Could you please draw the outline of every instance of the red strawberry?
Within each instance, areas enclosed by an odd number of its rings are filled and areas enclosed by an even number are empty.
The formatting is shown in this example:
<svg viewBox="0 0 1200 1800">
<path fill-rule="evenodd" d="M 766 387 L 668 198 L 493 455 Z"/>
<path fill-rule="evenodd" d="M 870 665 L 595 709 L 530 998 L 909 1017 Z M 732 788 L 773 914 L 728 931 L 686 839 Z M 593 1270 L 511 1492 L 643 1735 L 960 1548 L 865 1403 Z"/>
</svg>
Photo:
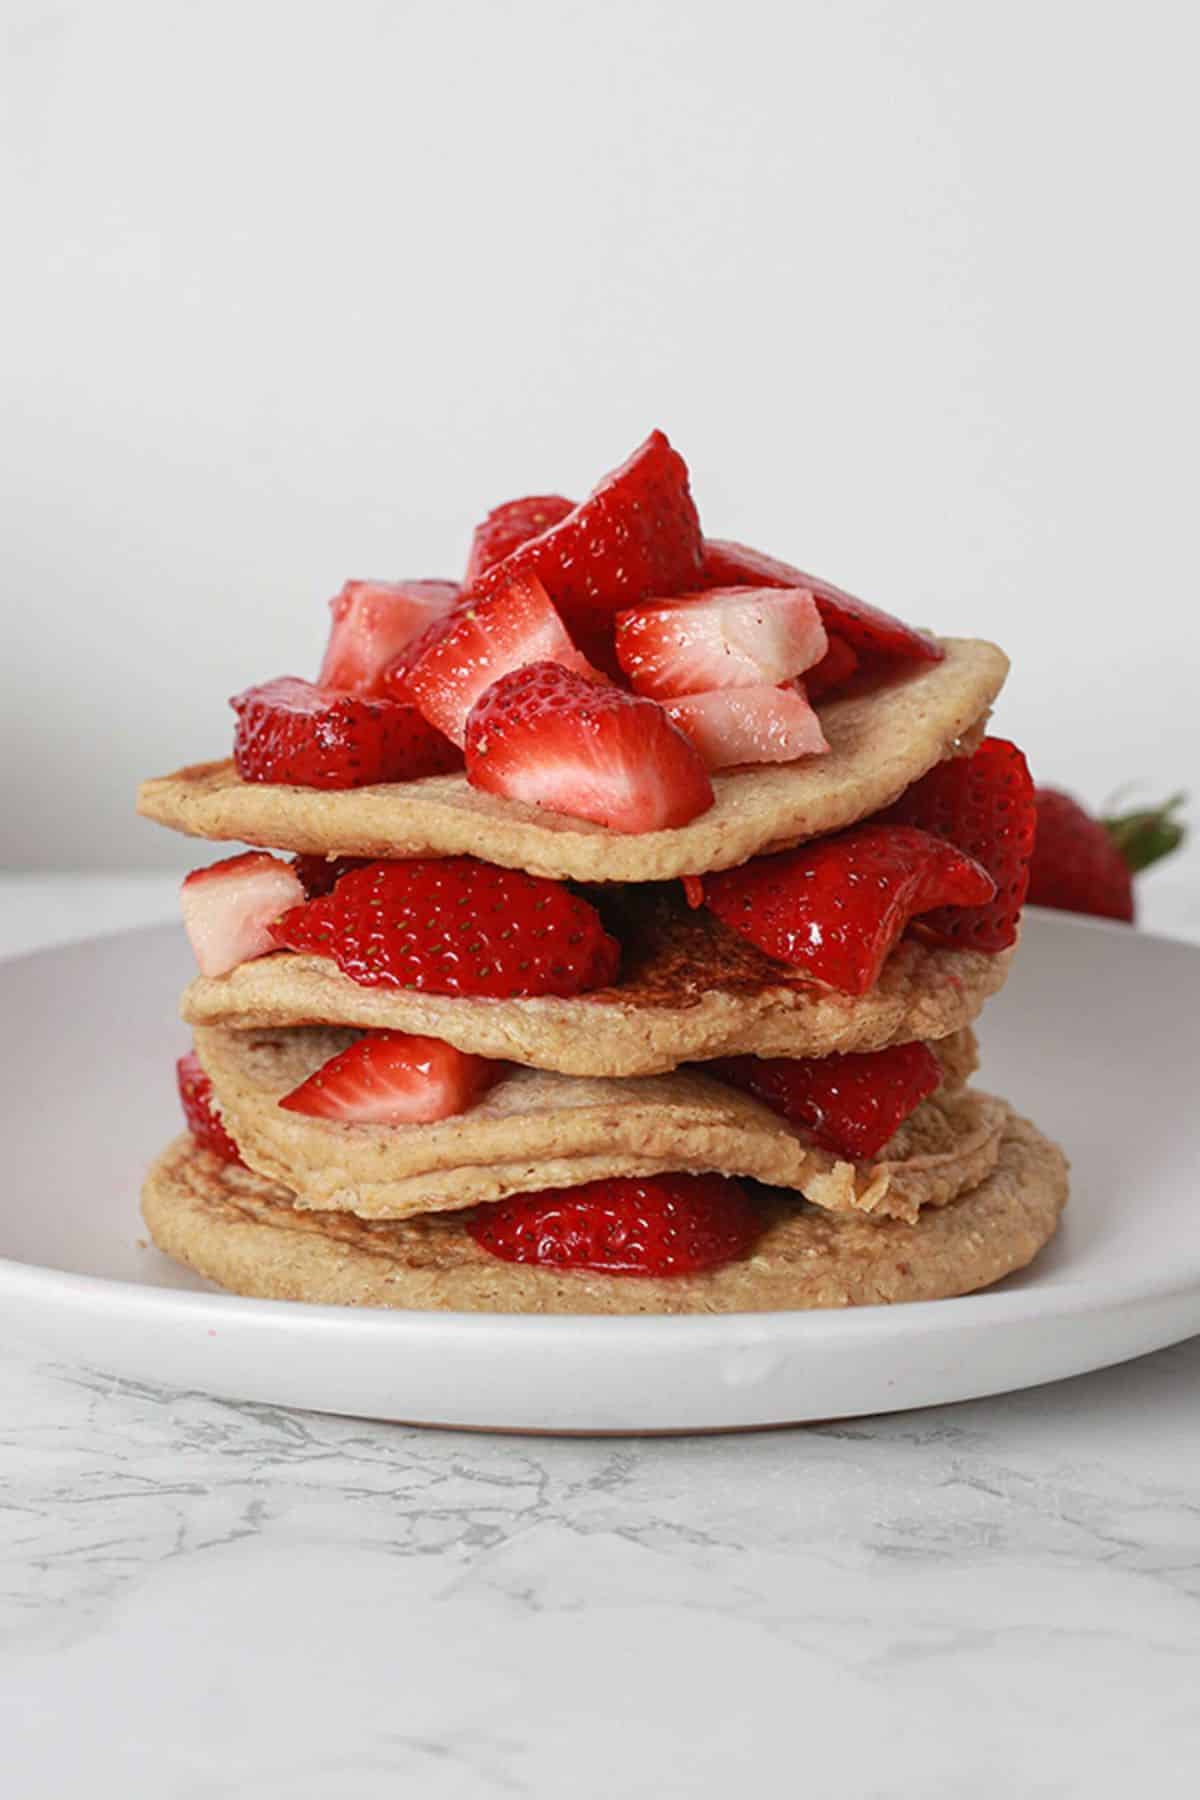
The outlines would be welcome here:
<svg viewBox="0 0 1200 1800">
<path fill-rule="evenodd" d="M 731 588 L 656 600 L 618 614 L 616 622 L 616 654 L 635 691 L 662 700 L 730 686 L 777 685 L 798 675 L 824 658 L 829 644 L 812 595 L 804 589 Z"/>
<path fill-rule="evenodd" d="M 799 683 L 780 686 L 725 687 L 664 702 L 667 715 L 696 745 L 710 770 L 740 765 L 791 762 L 800 757 L 829 751 L 819 721 Z"/>
<path fill-rule="evenodd" d="M 436 1038 L 386 1031 L 368 1033 L 334 1057 L 278 1102 L 280 1107 L 303 1115 L 348 1122 L 394 1125 L 433 1122 L 465 1111 L 493 1084 L 503 1070 L 503 1064 L 463 1052 Z"/>
<path fill-rule="evenodd" d="M 576 503 L 555 494 L 512 500 L 492 510 L 475 530 L 463 585 L 469 587 L 490 567 L 503 560 L 523 544 L 559 522 L 575 509 Z"/>
<path fill-rule="evenodd" d="M 945 653 L 933 639 L 859 599 L 780 560 L 736 543 L 718 540 L 706 540 L 703 585 L 711 587 L 744 586 L 804 587 L 812 591 L 827 630 L 843 638 L 855 652 L 929 661 L 941 660 Z"/>
<path fill-rule="evenodd" d="M 544 583 L 571 631 L 593 629 L 616 611 L 652 595 L 670 595 L 698 586 L 704 546 L 689 486 L 686 465 L 661 431 L 655 431 L 620 468 L 604 478 L 588 499 L 543 534 L 526 542 L 482 575 L 475 591 L 485 593 L 515 574 L 534 574 Z"/>
<path fill-rule="evenodd" d="M 823 659 L 804 673 L 804 686 L 810 700 L 814 702 L 831 690 L 846 683 L 858 670 L 860 663 L 858 655 L 843 638 L 831 634 L 828 639 L 828 649 Z"/>
<path fill-rule="evenodd" d="M 429 722 L 460 746 L 464 740 L 468 715 L 479 696 L 503 676 L 532 662 L 556 662 L 585 676 L 595 673 L 572 643 L 541 582 L 532 574 L 516 576 L 456 611 L 429 641 L 419 661 L 403 670 L 403 686 Z M 397 677 L 389 670 L 389 683 Z"/>
<path fill-rule="evenodd" d="M 369 696 L 383 695 L 381 679 L 385 667 L 410 643 L 455 605 L 460 591 L 456 584 L 432 579 L 403 582 L 348 581 L 330 604 L 333 622 L 318 680 L 318 687 Z"/>
<path fill-rule="evenodd" d="M 332 957 L 343 972 L 360 985 L 501 998 L 538 995 L 571 995 L 610 983 L 619 963 L 619 945 L 606 934 L 595 909 L 563 884 L 462 856 L 397 862 L 377 862 L 345 874 L 329 894 L 292 909 L 272 927 L 275 945 Z"/>
<path fill-rule="evenodd" d="M 716 1175 L 670 1174 L 645 1179 L 621 1178 L 594 1181 L 572 1188 L 525 1193 L 478 1208 L 464 1217 L 468 1232 L 481 1247 L 506 1261 L 634 1276 L 682 1275 L 718 1267 L 745 1255 L 762 1229 L 760 1217 L 740 1182 Z"/>
<path fill-rule="evenodd" d="M 1033 904 L 1131 922 L 1135 919 L 1134 875 L 1177 848 L 1185 836 L 1185 827 L 1173 816 L 1185 799 L 1178 794 L 1160 808 L 1144 809 L 1124 816 L 1096 819 L 1066 793 L 1050 789 L 1036 790 L 1037 826 L 1031 865 L 1028 899 Z"/>
<path fill-rule="evenodd" d="M 279 915 L 302 900 L 305 892 L 294 868 L 266 852 L 247 852 L 191 872 L 182 883 L 181 896 L 182 919 L 202 975 L 215 978 L 242 963 L 277 948 L 268 928 Z"/>
<path fill-rule="evenodd" d="M 197 1144 L 229 1163 L 245 1166 L 238 1148 L 214 1108 L 212 1085 L 194 1050 L 177 1060 L 176 1071 L 178 1091 L 188 1129 Z"/>
<path fill-rule="evenodd" d="M 977 862 L 934 836 L 905 826 L 871 824 L 704 877 L 705 902 L 723 923 L 769 955 L 800 969 L 814 980 L 851 994 L 863 994 L 875 984 L 886 957 L 912 918 L 940 905 L 977 906 L 995 895 L 995 882 Z"/>
<path fill-rule="evenodd" d="M 318 854 L 298 853 L 290 860 L 302 885 L 305 898 L 312 899 L 328 893 L 342 875 L 353 869 L 367 866 L 370 858 L 340 857 L 329 859 Z"/>
<path fill-rule="evenodd" d="M 458 751 L 409 704 L 324 691 L 295 677 L 282 677 L 234 696 L 230 703 L 238 716 L 234 746 L 234 763 L 242 780 L 324 789 L 340 789 L 408 780 L 446 772 L 462 765 Z"/>
<path fill-rule="evenodd" d="M 467 721 L 466 752 L 468 781 L 479 788 L 530 804 L 589 820 L 621 833 L 641 833 L 681 826 L 713 804 L 712 786 L 701 755 L 657 703 L 589 679 L 554 662 L 538 662 L 505 675 L 478 699 Z"/>
<path fill-rule="evenodd" d="M 951 758 L 937 764 L 879 818 L 929 832 L 971 856 L 989 872 L 995 884 L 994 896 L 978 908 L 956 906 L 922 917 L 922 929 L 949 945 L 995 952 L 1015 942 L 1021 909 L 1026 895 L 1036 822 L 1033 784 L 1023 753 L 1006 739 L 986 738 L 972 756 Z"/>
<path fill-rule="evenodd" d="M 704 1070 L 749 1093 L 793 1124 L 809 1130 L 817 1144 L 841 1156 L 856 1159 L 874 1159 L 908 1116 L 941 1084 L 942 1068 L 936 1056 L 925 1043 L 911 1042 L 871 1053 L 841 1054 L 805 1059 L 738 1057 L 704 1065 Z"/>
</svg>

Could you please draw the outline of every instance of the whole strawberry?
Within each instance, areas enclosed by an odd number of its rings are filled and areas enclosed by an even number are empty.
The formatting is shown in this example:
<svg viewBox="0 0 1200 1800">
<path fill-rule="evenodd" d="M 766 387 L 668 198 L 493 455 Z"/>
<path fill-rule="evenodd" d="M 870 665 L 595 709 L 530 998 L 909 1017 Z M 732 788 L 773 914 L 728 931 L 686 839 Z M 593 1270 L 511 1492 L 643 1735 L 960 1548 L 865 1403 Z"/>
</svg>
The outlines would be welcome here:
<svg viewBox="0 0 1200 1800">
<path fill-rule="evenodd" d="M 1041 787 L 1036 793 L 1037 822 L 1028 895 L 1030 903 L 1132 923 L 1136 915 L 1133 876 L 1179 846 L 1185 835 L 1184 825 L 1173 816 L 1184 801 L 1179 794 L 1157 809 L 1146 809 L 1121 816 L 1096 818 L 1065 792 Z"/>
</svg>

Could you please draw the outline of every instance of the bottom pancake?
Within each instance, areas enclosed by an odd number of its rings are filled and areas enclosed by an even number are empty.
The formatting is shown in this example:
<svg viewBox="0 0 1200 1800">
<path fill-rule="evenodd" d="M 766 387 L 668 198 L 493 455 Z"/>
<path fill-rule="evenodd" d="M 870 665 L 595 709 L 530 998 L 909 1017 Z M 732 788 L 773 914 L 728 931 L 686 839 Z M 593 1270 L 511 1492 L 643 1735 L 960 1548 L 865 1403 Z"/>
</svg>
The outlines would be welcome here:
<svg viewBox="0 0 1200 1800">
<path fill-rule="evenodd" d="M 1026 1121 L 1009 1113 L 995 1167 L 970 1193 L 912 1223 L 833 1214 L 767 1193 L 762 1199 L 764 1230 L 750 1255 L 708 1273 L 666 1278 L 604 1275 L 507 1263 L 478 1247 L 452 1214 L 383 1223 L 296 1210 L 288 1191 L 201 1149 L 186 1135 L 176 1139 L 151 1168 L 143 1192 L 143 1215 L 159 1249 L 240 1295 L 348 1305 L 532 1314 L 672 1314 L 793 1310 L 929 1300 L 974 1292 L 1027 1265 L 1053 1235 L 1067 1197 L 1067 1162 L 1061 1151 Z"/>
</svg>

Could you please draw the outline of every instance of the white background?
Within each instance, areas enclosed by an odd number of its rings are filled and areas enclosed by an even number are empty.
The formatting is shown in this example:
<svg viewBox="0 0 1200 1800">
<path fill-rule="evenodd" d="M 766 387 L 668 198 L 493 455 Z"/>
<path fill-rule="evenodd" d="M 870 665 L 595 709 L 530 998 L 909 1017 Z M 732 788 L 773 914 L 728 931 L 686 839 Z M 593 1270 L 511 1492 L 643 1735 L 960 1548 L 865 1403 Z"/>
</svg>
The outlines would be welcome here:
<svg viewBox="0 0 1200 1800">
<path fill-rule="evenodd" d="M 4 866 L 188 866 L 200 851 L 132 817 L 136 778 L 225 751 L 231 691 L 282 672 L 315 672 L 328 597 L 346 576 L 457 573 L 476 517 L 498 500 L 526 491 L 582 492 L 657 423 L 684 449 L 707 528 L 788 556 L 921 623 L 1000 639 L 1016 664 L 998 725 L 1024 742 L 1039 774 L 1100 801 L 1125 781 L 1200 789 L 1197 533 L 1197 13 L 1189 4 L 766 3 L 650 0 L 196 5 L 7 0 L 4 76 L 3 623 L 0 692 Z"/>
</svg>

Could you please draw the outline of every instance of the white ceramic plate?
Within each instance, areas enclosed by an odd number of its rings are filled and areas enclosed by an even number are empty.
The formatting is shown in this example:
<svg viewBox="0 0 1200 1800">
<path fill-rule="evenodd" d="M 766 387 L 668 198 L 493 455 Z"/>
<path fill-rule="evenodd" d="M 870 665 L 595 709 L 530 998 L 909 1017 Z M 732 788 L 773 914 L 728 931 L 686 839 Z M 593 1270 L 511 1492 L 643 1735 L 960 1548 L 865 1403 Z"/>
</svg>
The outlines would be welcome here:
<svg viewBox="0 0 1200 1800">
<path fill-rule="evenodd" d="M 945 1403 L 1057 1379 L 1135 1356 L 1200 1331 L 1200 950 L 1128 930 L 1032 912 L 1012 979 L 985 1019 L 983 1078 L 1066 1146 L 1073 1162 L 1073 1199 L 1061 1236 L 1031 1270 L 982 1295 L 927 1304 L 836 1312 L 621 1320 L 365 1311 L 242 1299 L 212 1289 L 146 1246 L 136 1200 L 144 1167 L 180 1126 L 171 1065 L 187 1039 L 174 1014 L 191 959 L 180 930 L 135 931 L 0 963 L 0 1014 L 4 1019 L 0 1122 L 7 1176 L 0 1212 L 0 1326 L 5 1336 L 112 1372 L 246 1399 L 400 1421 L 539 1431 L 663 1431 L 753 1427 Z"/>
</svg>

